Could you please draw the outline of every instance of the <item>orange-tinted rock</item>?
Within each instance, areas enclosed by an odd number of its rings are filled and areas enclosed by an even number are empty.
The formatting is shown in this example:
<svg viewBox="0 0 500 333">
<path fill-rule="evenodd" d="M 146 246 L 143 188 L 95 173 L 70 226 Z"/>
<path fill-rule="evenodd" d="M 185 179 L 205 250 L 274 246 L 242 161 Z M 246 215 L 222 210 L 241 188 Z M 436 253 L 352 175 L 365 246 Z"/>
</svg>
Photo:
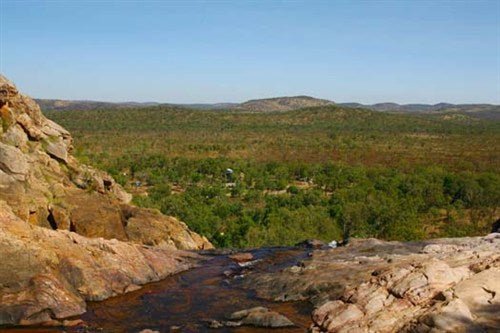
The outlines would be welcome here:
<svg viewBox="0 0 500 333">
<path fill-rule="evenodd" d="M 237 262 L 245 262 L 253 260 L 254 256 L 250 253 L 237 253 L 235 254 L 229 255 L 229 257 Z"/>
<path fill-rule="evenodd" d="M 176 250 L 155 248 L 113 240 L 105 240 L 101 238 L 87 238 L 72 232 L 53 230 L 36 226 L 30 226 L 14 215 L 10 209 L 4 202 L 0 201 L 0 256 L 2 260 L 0 267 L 0 280 L 2 284 L 0 291 L 0 324 L 33 324 L 57 320 L 84 313 L 86 300 L 99 300 L 135 289 L 139 285 L 158 280 L 176 272 L 187 269 L 195 263 L 197 256 L 193 254 Z"/>
<path fill-rule="evenodd" d="M 181 249 L 204 249 L 213 247 L 207 239 L 189 230 L 187 226 L 174 218 L 161 215 L 160 213 L 127 205 L 132 197 L 106 173 L 78 163 L 71 155 L 71 136 L 67 130 L 43 116 L 39 107 L 32 99 L 19 93 L 14 85 L 4 77 L 0 75 L 0 108 L 2 112 L 2 130 L 0 136 L 0 200 L 6 201 L 20 218 L 31 224 L 48 228 L 70 230 L 88 237 L 101 237 L 108 239 L 128 240 L 145 244 L 158 245 Z"/>
<path fill-rule="evenodd" d="M 208 240 L 189 230 L 184 223 L 152 211 L 130 206 L 131 196 L 106 173 L 81 164 L 71 155 L 72 139 L 68 131 L 44 117 L 38 105 L 30 98 L 19 93 L 12 83 L 0 75 L 0 271 L 0 324 L 29 324 L 42 323 L 60 325 L 66 317 L 77 315 L 85 311 L 85 301 L 98 300 L 137 289 L 141 285 L 191 267 L 196 256 L 176 249 L 200 249 L 212 247 Z"/>
</svg>

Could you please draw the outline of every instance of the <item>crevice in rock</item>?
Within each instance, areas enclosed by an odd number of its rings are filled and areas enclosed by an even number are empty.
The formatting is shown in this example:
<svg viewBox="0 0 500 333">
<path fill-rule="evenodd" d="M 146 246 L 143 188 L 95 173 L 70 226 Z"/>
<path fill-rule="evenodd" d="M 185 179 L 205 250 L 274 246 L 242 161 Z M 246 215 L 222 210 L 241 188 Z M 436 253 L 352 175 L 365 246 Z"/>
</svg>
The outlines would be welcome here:
<svg viewBox="0 0 500 333">
<path fill-rule="evenodd" d="M 50 157 L 58 162 L 63 164 L 67 164 L 67 163 L 64 159 L 60 158 L 53 154 L 47 151 L 46 152 Z"/>
<path fill-rule="evenodd" d="M 53 230 L 57 230 L 58 228 L 57 223 L 53 215 L 53 213 L 50 209 L 49 211 L 49 214 L 47 218 L 48 221 L 50 225 Z"/>
<path fill-rule="evenodd" d="M 128 220 L 134 216 L 134 215 L 131 209 L 122 207 L 121 212 L 121 217 L 123 227 L 127 227 L 128 223 Z"/>
<path fill-rule="evenodd" d="M 495 298 L 496 294 L 496 292 L 492 290 L 490 290 L 483 286 L 482 289 L 487 293 L 491 295 L 489 301 L 488 299 L 488 303 L 492 304 L 491 303 L 494 298 Z"/>
<path fill-rule="evenodd" d="M 30 134 L 30 132 L 21 122 L 17 122 L 17 125 L 18 123 L 23 131 L 24 131 L 27 136 L 30 142 L 31 141 L 40 141 L 37 138 Z"/>
<path fill-rule="evenodd" d="M 70 227 L 69 231 L 71 232 L 75 232 L 76 234 L 76 228 L 73 222 L 74 221 L 70 221 Z"/>
<path fill-rule="evenodd" d="M 103 184 L 104 188 L 108 191 L 110 191 L 113 184 L 112 181 L 108 180 L 104 179 L 106 180 L 103 180 Z"/>
</svg>

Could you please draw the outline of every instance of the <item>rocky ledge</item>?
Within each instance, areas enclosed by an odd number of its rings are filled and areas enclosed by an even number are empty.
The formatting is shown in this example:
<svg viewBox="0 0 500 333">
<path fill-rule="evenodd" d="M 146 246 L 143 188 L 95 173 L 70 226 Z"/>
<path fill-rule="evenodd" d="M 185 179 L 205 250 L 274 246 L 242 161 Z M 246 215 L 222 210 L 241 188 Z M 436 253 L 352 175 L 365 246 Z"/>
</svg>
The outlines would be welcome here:
<svg viewBox="0 0 500 333">
<path fill-rule="evenodd" d="M 199 256 L 179 250 L 195 250 L 213 248 L 207 239 L 193 232 L 183 223 L 172 217 L 164 216 L 160 212 L 136 207 L 130 204 L 131 196 L 106 173 L 81 164 L 72 155 L 72 137 L 65 129 L 43 116 L 39 107 L 32 99 L 19 93 L 16 87 L 0 74 L 0 259 L 0 325 L 58 323 L 61 319 L 85 312 L 85 301 L 99 300 L 135 289 L 140 285 L 163 278 L 170 274 L 189 268 L 197 262 Z"/>
<path fill-rule="evenodd" d="M 500 332 L 500 233 L 495 233 L 484 237 L 445 239 L 410 243 L 386 242 L 373 239 L 355 240 L 346 247 L 311 251 L 309 258 L 295 265 L 274 273 L 248 274 L 245 282 L 246 288 L 255 289 L 259 297 L 277 301 L 308 300 L 315 305 L 310 332 Z"/>
</svg>

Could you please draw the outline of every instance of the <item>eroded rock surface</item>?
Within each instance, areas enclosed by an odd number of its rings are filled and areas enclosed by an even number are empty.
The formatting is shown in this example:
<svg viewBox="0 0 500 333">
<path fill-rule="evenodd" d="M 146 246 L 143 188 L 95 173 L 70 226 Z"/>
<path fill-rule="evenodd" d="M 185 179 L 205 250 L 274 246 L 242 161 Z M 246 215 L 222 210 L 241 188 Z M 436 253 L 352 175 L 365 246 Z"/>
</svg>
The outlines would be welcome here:
<svg viewBox="0 0 500 333">
<path fill-rule="evenodd" d="M 442 239 L 416 243 L 385 242 L 373 239 L 353 241 L 349 246 L 335 249 L 313 251 L 308 259 L 277 273 L 249 275 L 245 283 L 248 288 L 255 289 L 259 297 L 280 301 L 291 300 L 310 300 L 316 307 L 312 315 L 311 332 L 500 332 L 500 234 L 491 234 L 484 237 Z"/>
<path fill-rule="evenodd" d="M 30 98 L 19 93 L 16 87 L 4 77 L 0 77 L 0 200 L 4 200 L 18 217 L 31 224 L 54 229 L 70 230 L 88 237 L 99 237 L 181 249 L 203 249 L 212 247 L 208 240 L 190 231 L 184 223 L 155 211 L 137 208 L 129 204 L 131 196 L 106 173 L 81 164 L 71 155 L 72 145 L 72 138 L 69 132 L 54 122 L 44 117 L 36 103 Z"/>
<path fill-rule="evenodd" d="M 153 210 L 141 209 L 130 204 L 131 196 L 106 173 L 80 164 L 71 154 L 72 136 L 62 127 L 44 117 L 36 103 L 30 98 L 19 93 L 13 84 L 0 74 L 0 325 L 9 325 L 59 322 L 64 318 L 84 313 L 86 306 L 85 301 L 99 300 L 137 289 L 141 285 L 191 267 L 197 262 L 197 255 L 181 251 L 212 248 L 207 239 L 191 231 L 184 223 Z"/>
<path fill-rule="evenodd" d="M 272 311 L 264 307 L 253 307 L 253 308 L 236 311 L 227 316 L 228 321 L 208 320 L 208 326 L 211 328 L 232 327 L 247 326 L 251 326 L 267 328 L 277 328 L 292 327 L 296 325 L 286 317 L 278 312 Z"/>
<path fill-rule="evenodd" d="M 89 238 L 64 230 L 53 230 L 28 224 L 15 215 L 5 203 L 0 200 L 0 256 L 2 260 L 0 267 L 0 325 L 9 324 L 33 324 L 61 319 L 85 312 L 85 301 L 101 300 L 119 294 L 137 289 L 139 285 L 158 280 L 176 272 L 187 269 L 196 263 L 197 254 L 166 248 L 151 247 L 138 244 L 100 238 Z"/>
</svg>

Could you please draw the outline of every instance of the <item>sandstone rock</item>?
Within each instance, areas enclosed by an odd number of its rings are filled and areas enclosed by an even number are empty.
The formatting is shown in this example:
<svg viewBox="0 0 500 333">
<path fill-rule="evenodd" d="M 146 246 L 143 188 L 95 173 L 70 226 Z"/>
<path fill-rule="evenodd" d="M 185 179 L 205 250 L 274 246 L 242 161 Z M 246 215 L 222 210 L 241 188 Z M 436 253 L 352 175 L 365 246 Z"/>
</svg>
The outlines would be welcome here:
<svg viewBox="0 0 500 333">
<path fill-rule="evenodd" d="M 248 309 L 235 312 L 228 316 L 228 320 L 240 322 L 243 325 L 250 325 L 260 327 L 278 328 L 279 327 L 288 327 L 295 326 L 294 323 L 284 316 L 278 313 L 263 307 L 256 307 L 254 308 Z"/>
<path fill-rule="evenodd" d="M 35 324 L 76 315 L 85 311 L 85 300 L 99 300 L 125 292 L 130 285 L 135 286 L 158 280 L 170 274 L 186 269 L 195 263 L 196 255 L 175 250 L 148 248 L 115 240 L 90 239 L 71 232 L 51 230 L 35 226 L 29 226 L 13 214 L 5 203 L 0 202 L 0 256 L 2 260 L 0 267 L 0 325 L 11 324 Z"/>
<path fill-rule="evenodd" d="M 12 97 L 18 94 L 17 87 L 16 89 L 15 85 L 4 76 L 0 74 L 0 102 L 6 103 L 4 102 L 6 102 Z"/>
<path fill-rule="evenodd" d="M 28 172 L 29 168 L 27 160 L 22 151 L 15 147 L 2 143 L 0 143 L 0 169 L 5 172 L 11 174 L 17 175 L 21 175 L 25 176 Z"/>
<path fill-rule="evenodd" d="M 19 217 L 34 225 L 55 229 L 71 230 L 87 237 L 100 237 L 182 249 L 197 249 L 213 247 L 208 240 L 189 230 L 185 224 L 173 218 L 163 216 L 158 212 L 136 208 L 127 208 L 125 213 L 121 204 L 128 204 L 132 197 L 106 173 L 80 164 L 70 155 L 72 138 L 67 130 L 44 117 L 36 103 L 28 97 L 20 94 L 12 83 L 1 76 L 0 81 L 0 106 L 2 118 L 7 117 L 9 122 L 7 131 L 0 136 L 0 200 L 5 200 Z M 133 214 L 127 215 L 130 210 Z"/>
<path fill-rule="evenodd" d="M 473 315 L 477 318 L 476 322 L 481 325 L 496 330 L 500 330 L 500 267 L 496 266 L 485 270 L 458 284 L 454 289 L 454 295 L 465 304 L 470 310 Z"/>
<path fill-rule="evenodd" d="M 349 246 L 330 250 L 313 251 L 309 257 L 298 264 L 277 272 L 249 273 L 243 282 L 245 287 L 255 290 L 259 297 L 275 300 L 308 300 L 316 306 L 312 316 L 311 332 L 428 332 L 495 331 L 500 329 L 498 300 L 500 277 L 500 238 L 490 235 L 484 237 L 474 237 L 454 239 L 441 239 L 424 242 L 399 243 L 368 240 L 352 240 Z"/>
<path fill-rule="evenodd" d="M 125 231 L 129 240 L 146 244 L 164 247 L 172 247 L 182 249 L 209 249 L 213 247 L 207 239 L 189 230 L 185 224 L 172 217 L 166 217 L 156 210 L 148 209 L 142 209 L 129 205 L 121 205 L 122 212 L 126 226 Z"/>
<path fill-rule="evenodd" d="M 70 216 L 68 211 L 62 207 L 56 205 L 49 208 L 50 216 L 50 222 L 53 229 L 54 229 L 74 231 L 75 230 L 72 230 Z"/>
<path fill-rule="evenodd" d="M 465 303 L 459 299 L 454 299 L 442 308 L 440 312 L 432 315 L 432 326 L 438 330 L 442 330 L 446 332 L 455 332 L 460 330 L 461 328 L 473 325 L 473 317 L 469 309 Z"/>
<path fill-rule="evenodd" d="M 248 253 L 238 253 L 230 255 L 228 257 L 237 262 L 245 262 L 253 260 L 253 258 L 254 258 L 252 254 L 247 252 Z"/>
<path fill-rule="evenodd" d="M 322 328 L 332 332 L 339 329 L 346 324 L 360 320 L 364 315 L 362 311 L 354 304 L 346 304 L 341 301 L 332 301 L 334 302 L 329 302 L 322 306 L 324 309 L 320 308 L 319 313 L 314 313 L 312 317 L 316 318 L 315 322 Z"/>
<path fill-rule="evenodd" d="M 61 138 L 56 139 L 58 140 L 52 141 L 48 141 L 46 145 L 46 150 L 49 155 L 53 157 L 66 163 L 67 163 L 68 155 L 68 148 Z"/>
<path fill-rule="evenodd" d="M 112 198 L 102 194 L 82 191 L 78 190 L 71 190 L 64 200 L 68 207 L 71 223 L 75 232 L 87 237 L 102 237 L 108 239 L 128 240 L 122 221 L 122 213 L 120 207 L 113 202 Z"/>
<path fill-rule="evenodd" d="M 25 146 L 28 140 L 28 139 L 24 131 L 18 125 L 14 125 L 9 127 L 7 131 L 3 134 L 1 138 L 4 143 L 6 144 L 17 148 L 21 148 Z"/>
<path fill-rule="evenodd" d="M 196 255 L 176 250 L 208 248 L 212 246 L 207 239 L 191 231 L 184 223 L 156 212 L 127 205 L 126 210 L 121 206 L 130 202 L 131 196 L 106 173 L 81 164 L 70 154 L 72 138 L 64 128 L 45 118 L 37 104 L 29 97 L 19 94 L 15 86 L 4 77 L 0 75 L 0 259 L 0 325 L 45 323 L 49 325 L 64 325 L 64 318 L 82 313 L 85 309 L 85 301 L 98 300 L 135 290 L 141 285 L 191 267 L 197 260 Z"/>
</svg>

